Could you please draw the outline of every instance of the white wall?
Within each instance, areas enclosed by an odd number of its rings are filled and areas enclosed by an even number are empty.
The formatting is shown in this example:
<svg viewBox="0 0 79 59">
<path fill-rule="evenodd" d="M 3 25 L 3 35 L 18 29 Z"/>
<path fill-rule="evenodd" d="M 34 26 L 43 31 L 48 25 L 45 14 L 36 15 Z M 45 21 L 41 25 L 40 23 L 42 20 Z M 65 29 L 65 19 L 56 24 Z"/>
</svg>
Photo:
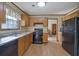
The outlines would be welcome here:
<svg viewBox="0 0 79 59">
<path fill-rule="evenodd" d="M 48 28 L 51 32 L 52 30 L 52 24 L 57 24 L 57 20 L 49 19 L 48 20 Z"/>
<path fill-rule="evenodd" d="M 62 16 L 58 18 L 58 36 L 57 36 L 60 44 L 62 44 L 62 32 L 60 32 L 60 29 L 62 25 Z"/>
</svg>

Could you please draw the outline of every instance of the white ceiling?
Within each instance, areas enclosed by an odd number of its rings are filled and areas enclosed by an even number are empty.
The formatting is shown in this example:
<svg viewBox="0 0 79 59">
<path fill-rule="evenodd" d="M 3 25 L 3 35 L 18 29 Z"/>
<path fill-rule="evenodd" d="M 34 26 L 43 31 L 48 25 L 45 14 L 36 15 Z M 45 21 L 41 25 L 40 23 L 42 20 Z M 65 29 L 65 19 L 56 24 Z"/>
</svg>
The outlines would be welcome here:
<svg viewBox="0 0 79 59">
<path fill-rule="evenodd" d="M 63 15 L 78 7 L 79 7 L 79 2 L 46 2 L 46 6 L 44 7 L 38 7 L 36 2 L 14 2 L 14 4 L 15 4 L 24 11 L 28 13 L 30 15 Z M 35 5 L 35 7 L 34 7 L 31 5 Z"/>
</svg>

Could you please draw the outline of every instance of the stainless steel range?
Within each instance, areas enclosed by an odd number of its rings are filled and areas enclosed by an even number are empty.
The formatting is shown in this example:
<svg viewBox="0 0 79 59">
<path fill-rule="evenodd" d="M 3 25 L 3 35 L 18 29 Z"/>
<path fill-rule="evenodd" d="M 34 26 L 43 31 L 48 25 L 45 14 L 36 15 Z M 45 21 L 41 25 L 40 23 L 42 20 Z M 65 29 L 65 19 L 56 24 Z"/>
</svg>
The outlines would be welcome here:
<svg viewBox="0 0 79 59">
<path fill-rule="evenodd" d="M 39 44 L 43 43 L 43 38 L 42 40 L 43 33 L 43 29 L 41 28 L 36 28 L 34 29 L 33 38 L 33 43 L 35 44 Z"/>
</svg>

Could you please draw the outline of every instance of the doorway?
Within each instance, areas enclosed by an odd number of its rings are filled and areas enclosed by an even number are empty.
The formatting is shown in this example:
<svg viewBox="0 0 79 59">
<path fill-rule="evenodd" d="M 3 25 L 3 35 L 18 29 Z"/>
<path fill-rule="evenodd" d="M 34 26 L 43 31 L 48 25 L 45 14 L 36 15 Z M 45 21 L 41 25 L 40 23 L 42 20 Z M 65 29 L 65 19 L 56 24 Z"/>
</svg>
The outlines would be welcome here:
<svg viewBox="0 0 79 59">
<path fill-rule="evenodd" d="M 50 19 L 48 19 L 48 41 L 58 42 L 57 41 L 57 26 L 58 20 Z"/>
</svg>

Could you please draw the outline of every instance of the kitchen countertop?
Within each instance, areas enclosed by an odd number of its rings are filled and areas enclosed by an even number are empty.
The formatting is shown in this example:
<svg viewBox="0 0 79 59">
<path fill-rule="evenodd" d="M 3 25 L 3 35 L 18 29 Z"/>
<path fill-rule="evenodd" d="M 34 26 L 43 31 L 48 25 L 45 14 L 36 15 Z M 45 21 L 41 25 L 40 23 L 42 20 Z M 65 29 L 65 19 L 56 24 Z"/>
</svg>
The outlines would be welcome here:
<svg viewBox="0 0 79 59">
<path fill-rule="evenodd" d="M 33 32 L 24 32 L 22 33 L 14 34 L 9 36 L 0 38 L 0 46 L 1 46 L 7 43 L 17 39 L 24 36 L 29 34 Z"/>
</svg>

